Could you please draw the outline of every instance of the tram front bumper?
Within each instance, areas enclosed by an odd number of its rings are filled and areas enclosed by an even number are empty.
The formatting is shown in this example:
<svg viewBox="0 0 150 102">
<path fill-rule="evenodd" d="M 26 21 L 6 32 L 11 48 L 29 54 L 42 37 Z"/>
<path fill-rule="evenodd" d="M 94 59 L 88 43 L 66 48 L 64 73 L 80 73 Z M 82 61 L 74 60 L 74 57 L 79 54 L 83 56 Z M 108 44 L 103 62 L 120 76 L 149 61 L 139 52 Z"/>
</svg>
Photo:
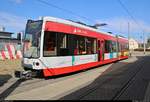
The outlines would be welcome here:
<svg viewBox="0 0 150 102">
<path fill-rule="evenodd" d="M 15 71 L 15 77 L 22 79 L 31 79 L 33 76 L 32 71 Z"/>
</svg>

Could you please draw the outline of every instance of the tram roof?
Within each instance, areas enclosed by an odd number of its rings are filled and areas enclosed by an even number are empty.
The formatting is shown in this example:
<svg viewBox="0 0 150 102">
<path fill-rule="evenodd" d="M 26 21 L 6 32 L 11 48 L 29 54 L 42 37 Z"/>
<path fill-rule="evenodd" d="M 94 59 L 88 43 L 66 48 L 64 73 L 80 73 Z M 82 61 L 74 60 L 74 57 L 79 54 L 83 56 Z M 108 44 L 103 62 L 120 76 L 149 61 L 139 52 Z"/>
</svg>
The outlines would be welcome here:
<svg viewBox="0 0 150 102">
<path fill-rule="evenodd" d="M 125 40 L 129 40 L 127 38 L 120 36 L 117 37 L 123 39 Z"/>
<path fill-rule="evenodd" d="M 109 33 L 101 31 L 100 31 L 97 29 L 95 29 L 91 27 L 84 25 L 71 21 L 59 18 L 48 16 L 46 16 L 41 18 L 45 21 L 51 21 L 61 23 L 70 25 L 82 28 L 86 29 L 100 33 L 114 37 L 116 36 Z"/>
</svg>

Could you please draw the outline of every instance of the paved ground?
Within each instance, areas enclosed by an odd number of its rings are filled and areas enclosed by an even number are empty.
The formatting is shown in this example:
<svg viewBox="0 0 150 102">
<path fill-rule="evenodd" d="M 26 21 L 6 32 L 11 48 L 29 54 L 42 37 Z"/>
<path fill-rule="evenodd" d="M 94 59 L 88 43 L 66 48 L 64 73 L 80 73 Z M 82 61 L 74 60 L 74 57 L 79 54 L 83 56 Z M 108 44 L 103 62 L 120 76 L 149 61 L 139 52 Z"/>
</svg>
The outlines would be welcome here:
<svg viewBox="0 0 150 102">
<path fill-rule="evenodd" d="M 114 66 L 112 67 L 115 69 L 110 70 L 106 73 L 100 77 L 97 78 L 94 82 L 89 85 L 70 94 L 60 99 L 63 100 L 104 100 L 125 100 L 144 101 L 150 101 L 150 83 L 149 85 L 150 79 L 150 56 L 148 56 L 142 57 L 140 53 L 137 54 L 140 55 L 135 58 L 139 59 L 137 61 L 133 63 L 127 64 L 124 66 L 123 67 L 117 66 L 117 64 L 122 63 L 124 63 L 124 61 L 118 63 Z M 130 60 L 135 57 L 133 57 L 128 60 Z"/>
<path fill-rule="evenodd" d="M 103 99 L 107 100 L 114 99 L 119 100 L 117 99 L 125 100 L 129 99 L 136 100 L 147 100 L 149 97 L 150 90 L 149 86 L 150 72 L 148 68 L 150 59 L 149 56 L 145 56 L 144 58 L 142 53 L 136 52 L 129 59 L 121 61 L 120 62 L 107 65 L 96 68 L 82 72 L 60 77 L 47 79 L 48 80 L 42 79 L 37 79 L 29 80 L 22 82 L 23 81 L 18 81 L 18 79 L 12 78 L 6 83 L 0 86 L 0 99 L 4 98 L 7 100 L 36 100 L 34 99 L 41 100 L 73 100 L 103 100 Z"/>
<path fill-rule="evenodd" d="M 111 66 L 111 64 L 109 65 L 103 66 L 103 68 L 98 68 L 91 70 L 86 71 L 84 72 L 76 73 L 71 75 L 55 78 L 50 79 L 46 80 L 42 79 L 37 79 L 31 80 L 21 83 L 17 82 L 17 85 L 18 83 L 21 84 L 16 86 L 18 87 L 5 99 L 17 100 L 15 99 L 20 100 L 26 99 L 29 100 L 36 99 L 40 100 L 51 99 L 56 99 L 60 98 L 77 90 L 91 83 L 98 77 L 107 69 Z"/>
<path fill-rule="evenodd" d="M 22 70 L 21 64 L 21 60 L 6 60 L 4 61 L 0 60 L 0 87 L 4 85 L 6 85 L 4 84 L 8 82 L 8 80 L 13 80 L 14 75 L 14 71 L 17 70 Z"/>
</svg>

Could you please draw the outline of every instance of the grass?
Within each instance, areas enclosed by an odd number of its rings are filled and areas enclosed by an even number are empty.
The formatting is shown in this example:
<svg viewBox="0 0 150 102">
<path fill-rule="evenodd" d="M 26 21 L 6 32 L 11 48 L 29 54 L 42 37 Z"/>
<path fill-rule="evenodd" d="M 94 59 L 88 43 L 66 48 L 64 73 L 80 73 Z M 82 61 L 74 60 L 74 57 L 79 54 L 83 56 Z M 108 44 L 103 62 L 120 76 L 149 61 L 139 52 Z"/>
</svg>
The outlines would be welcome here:
<svg viewBox="0 0 150 102">
<path fill-rule="evenodd" d="M 6 74 L 13 75 L 15 70 L 22 70 L 21 64 L 21 60 L 3 60 L 5 61 L 1 60 L 0 61 L 0 75 L 5 75 Z"/>
</svg>

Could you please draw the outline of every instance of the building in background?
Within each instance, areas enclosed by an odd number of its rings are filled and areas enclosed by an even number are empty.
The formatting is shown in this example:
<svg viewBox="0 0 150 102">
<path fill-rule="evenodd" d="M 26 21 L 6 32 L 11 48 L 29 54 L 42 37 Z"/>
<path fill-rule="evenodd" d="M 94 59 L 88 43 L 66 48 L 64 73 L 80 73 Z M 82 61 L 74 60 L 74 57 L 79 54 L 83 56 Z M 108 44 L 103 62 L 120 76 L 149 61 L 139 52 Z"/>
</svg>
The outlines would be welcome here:
<svg viewBox="0 0 150 102">
<path fill-rule="evenodd" d="M 11 35 L 14 34 L 10 32 L 0 31 L 0 38 L 11 38 Z"/>
<path fill-rule="evenodd" d="M 16 38 L 12 38 L 12 34 L 14 33 L 10 32 L 0 31 L 0 44 L 3 43 L 11 43 L 20 44 L 20 41 Z"/>
<path fill-rule="evenodd" d="M 12 38 L 12 34 L 14 33 L 10 32 L 6 32 L 4 27 L 0 27 L 0 50 L 6 50 L 5 47 L 5 45 L 10 44 L 14 45 L 16 48 L 21 45 L 21 40 L 17 38 Z"/>
<path fill-rule="evenodd" d="M 12 38 L 12 34 L 13 34 L 15 33 L 5 31 L 5 28 L 4 27 L 0 27 L 0 59 L 15 59 L 19 57 L 17 57 L 18 55 L 17 56 L 18 50 L 20 54 L 21 52 L 21 48 L 22 50 L 21 45 L 21 39 L 19 38 Z"/>
<path fill-rule="evenodd" d="M 147 47 L 146 45 L 147 49 L 150 49 L 150 37 L 148 37 L 147 42 Z"/>
<path fill-rule="evenodd" d="M 134 50 L 139 48 L 139 44 L 138 41 L 134 40 L 136 39 L 130 38 L 129 41 L 129 48 L 130 50 Z"/>
</svg>

